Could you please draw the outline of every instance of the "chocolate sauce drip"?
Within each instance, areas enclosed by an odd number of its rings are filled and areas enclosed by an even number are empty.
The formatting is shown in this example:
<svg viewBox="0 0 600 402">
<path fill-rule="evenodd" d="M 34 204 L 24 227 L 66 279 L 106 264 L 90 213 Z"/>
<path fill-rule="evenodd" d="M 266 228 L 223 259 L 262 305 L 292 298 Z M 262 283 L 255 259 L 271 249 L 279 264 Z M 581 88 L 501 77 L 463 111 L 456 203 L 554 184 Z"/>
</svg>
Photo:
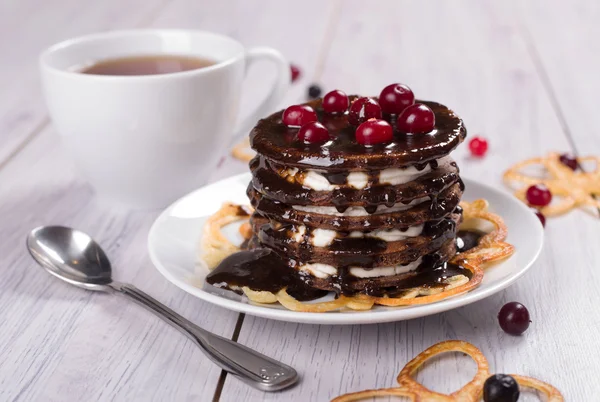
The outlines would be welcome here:
<svg viewBox="0 0 600 402">
<path fill-rule="evenodd" d="M 462 252 L 467 251 L 477 246 L 480 240 L 486 233 L 475 229 L 468 230 L 461 230 L 457 232 L 456 245 L 457 243 L 457 252 Z"/>
<path fill-rule="evenodd" d="M 423 229 L 422 235 L 429 236 L 436 238 L 441 235 L 445 233 L 450 233 L 454 234 L 456 229 L 456 220 L 452 218 L 447 218 L 437 221 L 431 221 L 426 224 Z"/>
<path fill-rule="evenodd" d="M 347 183 L 347 180 L 350 172 L 346 171 L 344 172 L 320 172 L 329 182 L 330 184 L 337 185 L 343 185 Z"/>
<path fill-rule="evenodd" d="M 317 299 L 328 293 L 310 286 L 310 278 L 300 274 L 275 253 L 268 249 L 260 248 L 252 250 L 237 252 L 226 258 L 207 276 L 206 281 L 211 285 L 222 287 L 224 283 L 226 288 L 232 290 L 232 287 L 247 287 L 253 290 L 270 292 L 275 294 L 283 288 L 287 288 L 287 293 L 298 300 L 304 301 Z"/>
<path fill-rule="evenodd" d="M 377 210 L 377 205 L 370 205 L 365 207 L 364 207 L 366 212 L 369 214 L 374 214 Z"/>
</svg>

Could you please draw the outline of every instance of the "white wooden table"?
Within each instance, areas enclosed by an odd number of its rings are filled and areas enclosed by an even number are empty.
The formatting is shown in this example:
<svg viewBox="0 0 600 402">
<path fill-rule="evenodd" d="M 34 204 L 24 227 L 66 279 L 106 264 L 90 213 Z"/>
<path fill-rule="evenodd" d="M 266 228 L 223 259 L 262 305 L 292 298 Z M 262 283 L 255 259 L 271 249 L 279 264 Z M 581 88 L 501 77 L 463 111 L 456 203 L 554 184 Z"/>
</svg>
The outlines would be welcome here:
<svg viewBox="0 0 600 402">
<path fill-rule="evenodd" d="M 37 73 L 37 54 L 46 46 L 66 38 L 95 31 L 136 27 L 175 27 L 203 29 L 226 33 L 249 45 L 273 45 L 303 68 L 303 77 L 288 94 L 287 104 L 302 101 L 308 83 L 318 81 L 326 88 L 375 95 L 386 84 L 399 81 L 409 84 L 421 98 L 438 100 L 452 107 L 464 118 L 471 133 L 488 137 L 491 151 L 482 161 L 469 158 L 465 145 L 456 154 L 464 175 L 501 186 L 501 173 L 514 162 L 554 150 L 600 155 L 600 115 L 598 108 L 600 57 L 600 2 L 532 0 L 388 1 L 175 0 L 79 1 L 2 0 L 0 6 L 0 273 L 0 401 L 43 401 L 124 400 L 188 401 L 201 400 L 242 401 L 267 400 L 316 401 L 367 388 L 394 386 L 397 371 L 416 354 L 436 342 L 456 338 L 472 342 L 488 356 L 493 371 L 530 375 L 555 384 L 570 401 L 596 401 L 600 392 L 599 303 L 600 219 L 578 211 L 548 221 L 544 251 L 530 272 L 508 290 L 470 306 L 426 318 L 388 324 L 350 327 L 287 324 L 238 314 L 205 303 L 172 286 L 151 266 L 146 249 L 146 235 L 156 213 L 116 211 L 99 204 L 61 147 L 42 102 Z M 101 241 L 114 261 L 117 279 L 129 280 L 200 325 L 297 367 L 303 381 L 293 389 L 277 394 L 263 394 L 221 373 L 194 345 L 153 316 L 122 299 L 81 291 L 54 280 L 35 265 L 24 248 L 24 238 L 29 229 L 41 224 L 63 224 L 78 227 Z M 436 390 L 451 391 L 466 381 L 476 368 L 466 357 L 454 355 L 431 364 L 417 377 Z M 511 337 L 501 331 L 495 318 L 502 304 L 515 299 L 529 307 L 533 322 L 524 337 Z M 210 182 L 245 170 L 245 165 L 225 155 Z M 247 89 L 258 91 L 262 72 L 257 70 Z"/>
</svg>

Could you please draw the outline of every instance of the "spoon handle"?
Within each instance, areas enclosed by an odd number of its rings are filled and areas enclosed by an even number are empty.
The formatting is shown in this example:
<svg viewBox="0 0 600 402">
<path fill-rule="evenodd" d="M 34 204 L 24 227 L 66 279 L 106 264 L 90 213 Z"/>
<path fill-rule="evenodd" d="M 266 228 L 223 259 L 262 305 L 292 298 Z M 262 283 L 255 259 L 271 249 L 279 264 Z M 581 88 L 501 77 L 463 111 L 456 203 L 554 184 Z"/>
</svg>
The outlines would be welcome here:
<svg viewBox="0 0 600 402">
<path fill-rule="evenodd" d="M 117 292 L 131 299 L 151 311 L 194 341 L 205 353 L 210 359 L 223 369 L 255 388 L 265 391 L 275 391 L 283 389 L 295 384 L 298 379 L 297 372 L 291 367 L 279 362 L 231 340 L 214 334 L 199 327 L 132 285 L 114 282 L 109 285 Z"/>
</svg>

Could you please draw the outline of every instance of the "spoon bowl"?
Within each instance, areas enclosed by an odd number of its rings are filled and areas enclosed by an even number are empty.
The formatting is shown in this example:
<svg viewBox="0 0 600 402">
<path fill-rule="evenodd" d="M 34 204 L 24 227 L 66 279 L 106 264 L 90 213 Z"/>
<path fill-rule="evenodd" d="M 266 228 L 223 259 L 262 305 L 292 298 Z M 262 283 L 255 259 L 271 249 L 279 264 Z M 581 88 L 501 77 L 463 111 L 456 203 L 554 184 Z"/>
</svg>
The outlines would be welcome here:
<svg viewBox="0 0 600 402">
<path fill-rule="evenodd" d="M 37 228 L 31 231 L 27 237 L 27 248 L 34 259 L 51 274 L 69 283 L 88 290 L 109 291 L 112 289 L 108 285 L 112 282 L 110 261 L 100 246 L 86 233 L 71 228 L 60 226 L 47 226 Z"/>
</svg>

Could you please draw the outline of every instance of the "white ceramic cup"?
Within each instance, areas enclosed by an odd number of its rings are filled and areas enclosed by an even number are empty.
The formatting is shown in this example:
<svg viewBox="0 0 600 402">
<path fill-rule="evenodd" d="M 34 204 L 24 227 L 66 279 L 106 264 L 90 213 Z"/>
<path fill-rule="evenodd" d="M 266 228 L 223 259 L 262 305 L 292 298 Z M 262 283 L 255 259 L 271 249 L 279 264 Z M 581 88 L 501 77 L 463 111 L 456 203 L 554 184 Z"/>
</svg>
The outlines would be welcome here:
<svg viewBox="0 0 600 402">
<path fill-rule="evenodd" d="M 40 58 L 42 80 L 47 104 L 53 123 L 78 166 L 99 195 L 121 204 L 137 208 L 153 208 L 164 207 L 177 198 L 203 184 L 234 133 L 249 129 L 257 120 L 272 111 L 282 99 L 290 83 L 290 65 L 277 50 L 265 47 L 246 49 L 240 43 L 228 37 L 208 32 L 185 30 L 130 30 L 87 35 L 57 44 L 44 51 Z M 97 61 L 122 57 L 161 55 L 195 56 L 215 60 L 216 64 L 200 69 L 167 74 L 138 76 L 117 76 L 82 74 L 78 72 L 81 67 Z M 266 59 L 276 64 L 276 78 L 268 97 L 247 117 L 238 123 L 238 109 L 245 73 L 252 62 Z"/>
</svg>

